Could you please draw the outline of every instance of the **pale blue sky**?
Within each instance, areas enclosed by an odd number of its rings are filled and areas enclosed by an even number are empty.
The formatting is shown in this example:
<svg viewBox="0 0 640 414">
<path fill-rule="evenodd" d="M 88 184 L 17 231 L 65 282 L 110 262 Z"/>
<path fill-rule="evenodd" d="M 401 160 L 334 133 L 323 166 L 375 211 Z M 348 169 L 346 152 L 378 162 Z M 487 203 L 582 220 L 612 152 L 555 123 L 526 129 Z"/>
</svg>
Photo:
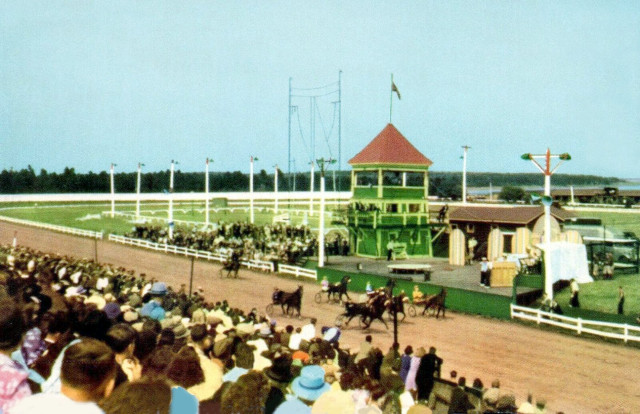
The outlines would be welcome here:
<svg viewBox="0 0 640 414">
<path fill-rule="evenodd" d="M 403 97 L 394 101 L 393 124 L 434 163 L 433 171 L 461 170 L 461 145 L 470 144 L 469 171 L 536 172 L 533 166 L 518 157 L 525 152 L 570 152 L 574 159 L 558 172 L 639 177 L 640 135 L 640 1 L 191 1 L 42 1 L 4 0 L 0 4 L 0 169 L 27 167 L 57 171 L 68 165 L 81 172 L 106 170 L 110 162 L 117 162 L 119 171 L 133 171 L 140 160 L 148 170 L 168 169 L 171 158 L 179 160 L 181 170 L 203 170 L 206 156 L 214 158 L 213 170 L 247 170 L 250 154 L 261 158 L 256 167 L 271 170 L 274 163 L 287 170 L 288 80 L 291 76 L 295 88 L 313 87 L 336 82 L 342 69 L 342 167 L 389 122 L 390 73 Z M 317 100 L 315 156 L 338 154 L 336 127 L 324 139 L 334 120 L 333 95 Z M 309 161 L 309 99 L 298 99 L 300 126 L 295 113 L 292 128 L 293 153 L 298 171 Z"/>
</svg>

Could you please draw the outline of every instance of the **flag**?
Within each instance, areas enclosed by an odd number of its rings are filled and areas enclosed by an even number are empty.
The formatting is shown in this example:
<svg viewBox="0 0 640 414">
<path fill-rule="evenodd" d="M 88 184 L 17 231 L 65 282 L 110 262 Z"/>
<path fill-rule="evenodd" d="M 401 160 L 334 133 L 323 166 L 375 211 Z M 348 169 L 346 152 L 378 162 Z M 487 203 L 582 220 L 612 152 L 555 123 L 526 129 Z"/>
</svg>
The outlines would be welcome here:
<svg viewBox="0 0 640 414">
<path fill-rule="evenodd" d="M 393 81 L 392 82 L 391 90 L 397 94 L 399 100 L 400 98 L 401 100 L 401 96 L 399 91 L 397 87 Z"/>
</svg>

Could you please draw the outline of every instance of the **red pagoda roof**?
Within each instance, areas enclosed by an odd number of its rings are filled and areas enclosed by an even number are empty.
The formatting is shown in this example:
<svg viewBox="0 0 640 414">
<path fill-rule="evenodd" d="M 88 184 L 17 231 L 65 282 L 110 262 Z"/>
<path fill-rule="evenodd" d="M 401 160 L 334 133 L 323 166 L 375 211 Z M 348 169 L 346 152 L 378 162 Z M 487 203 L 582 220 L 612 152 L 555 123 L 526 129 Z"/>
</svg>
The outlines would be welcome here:
<svg viewBox="0 0 640 414">
<path fill-rule="evenodd" d="M 371 164 L 404 164 L 430 166 L 432 162 L 415 148 L 392 124 L 388 124 L 368 145 L 348 162 L 350 165 Z"/>
</svg>

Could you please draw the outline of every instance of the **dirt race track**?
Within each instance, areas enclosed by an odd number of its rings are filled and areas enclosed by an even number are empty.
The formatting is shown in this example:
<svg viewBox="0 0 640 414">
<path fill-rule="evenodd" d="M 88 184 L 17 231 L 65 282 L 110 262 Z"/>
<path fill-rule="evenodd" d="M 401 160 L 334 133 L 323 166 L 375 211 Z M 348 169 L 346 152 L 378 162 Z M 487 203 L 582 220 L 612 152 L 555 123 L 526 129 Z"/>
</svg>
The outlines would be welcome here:
<svg viewBox="0 0 640 414">
<path fill-rule="evenodd" d="M 528 391 L 536 398 L 546 398 L 549 413 L 560 411 L 567 413 L 640 413 L 640 349 L 555 333 L 519 324 L 448 312 L 445 320 L 425 317 L 408 318 L 399 326 L 399 339 L 402 349 L 409 343 L 415 348 L 435 346 L 444 360 L 442 374 L 447 377 L 450 370 L 456 370 L 470 382 L 476 377 L 480 377 L 487 387 L 494 378 L 500 378 L 503 390 L 515 393 L 518 403 L 525 401 Z M 202 286 L 209 301 L 227 299 L 232 306 L 248 310 L 254 307 L 263 311 L 269 302 L 274 285 L 286 290 L 294 290 L 299 281 L 241 269 L 238 280 L 219 279 L 218 275 L 219 265 L 200 261 L 195 261 L 193 287 Z M 127 247 L 106 241 L 97 241 L 98 261 L 124 267 L 165 281 L 175 286 L 189 282 L 191 259 Z M 18 244 L 46 252 L 90 258 L 94 257 L 95 245 L 93 240 L 0 222 L 0 244 L 10 244 L 17 230 Z M 303 319 L 283 317 L 278 309 L 274 314 L 279 325 L 301 325 L 313 316 L 317 317 L 319 326 L 331 325 L 342 308 L 336 304 L 315 304 L 313 297 L 320 287 L 315 283 L 303 282 L 305 288 L 302 311 Z M 378 322 L 374 322 L 369 333 L 373 335 L 375 345 L 381 347 L 385 353 L 393 341 L 392 325 L 388 331 Z M 365 334 L 354 323 L 342 333 L 341 344 L 356 351 Z"/>
</svg>

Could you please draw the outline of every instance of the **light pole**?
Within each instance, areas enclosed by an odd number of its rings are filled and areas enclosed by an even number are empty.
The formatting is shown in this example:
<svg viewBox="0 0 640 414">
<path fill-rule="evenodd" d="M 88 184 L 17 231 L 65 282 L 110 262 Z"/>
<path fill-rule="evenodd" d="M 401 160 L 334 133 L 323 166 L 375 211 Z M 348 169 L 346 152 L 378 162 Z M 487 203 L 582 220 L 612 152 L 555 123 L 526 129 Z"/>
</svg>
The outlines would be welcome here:
<svg viewBox="0 0 640 414">
<path fill-rule="evenodd" d="M 258 161 L 258 157 L 251 156 L 250 159 L 250 223 L 254 225 L 254 202 L 253 198 L 254 180 L 253 178 L 254 174 L 254 161 Z"/>
<path fill-rule="evenodd" d="M 293 192 L 297 191 L 296 190 L 296 173 L 295 159 L 296 158 L 292 159 L 293 167 Z"/>
<path fill-rule="evenodd" d="M 136 192 L 137 196 L 136 201 L 136 220 L 137 222 L 140 218 L 140 200 L 141 178 L 141 167 L 146 165 L 142 163 L 138 163 L 137 173 Z"/>
<path fill-rule="evenodd" d="M 463 158 L 463 169 L 462 190 L 462 200 L 463 204 L 467 204 L 467 181 L 466 177 L 467 159 L 467 154 L 468 150 L 472 147 L 465 145 L 461 147 L 464 149 Z"/>
<path fill-rule="evenodd" d="M 274 213 L 277 214 L 278 212 L 278 166 L 277 164 L 273 167 L 275 167 L 274 178 Z"/>
<path fill-rule="evenodd" d="M 118 165 L 117 164 L 111 163 L 110 168 L 110 181 L 111 203 L 111 218 L 114 218 L 115 214 L 115 199 L 114 178 L 114 167 Z"/>
<path fill-rule="evenodd" d="M 314 197 L 313 198 L 314 190 L 314 186 L 315 166 L 314 161 L 309 162 L 311 166 L 310 181 L 310 197 L 309 212 L 309 216 L 312 217 L 314 209 L 313 205 Z"/>
<path fill-rule="evenodd" d="M 207 157 L 206 159 L 205 176 L 205 226 L 209 225 L 210 218 L 209 213 L 209 163 L 214 161 L 213 160 Z"/>
<path fill-rule="evenodd" d="M 324 258 L 325 254 L 324 243 L 324 218 L 325 202 L 324 198 L 325 196 L 324 192 L 325 188 L 325 166 L 336 163 L 335 159 L 330 158 L 326 161 L 323 157 L 317 160 L 317 162 L 321 170 L 320 185 L 320 210 L 319 231 L 318 242 L 319 246 L 318 261 L 318 267 L 324 267 Z"/>
<path fill-rule="evenodd" d="M 544 260 L 545 270 L 545 292 L 551 300 L 553 297 L 553 281 L 551 273 L 550 259 L 551 241 L 551 219 L 550 208 L 552 203 L 551 194 L 551 186 L 550 182 L 551 176 L 562 163 L 562 162 L 571 160 L 571 156 L 567 153 L 559 154 L 551 154 L 548 148 L 545 154 L 533 154 L 527 153 L 520 156 L 524 160 L 530 160 L 544 175 L 544 192 L 545 196 L 542 200 L 544 207 L 544 221 L 545 243 L 546 247 Z M 552 169 L 551 165 L 551 159 L 558 159 L 559 161 Z M 544 159 L 544 168 L 538 161 L 538 159 Z"/>
<path fill-rule="evenodd" d="M 169 208 L 168 212 L 169 230 L 169 239 L 173 239 L 173 231 L 174 227 L 173 214 L 173 207 L 174 185 L 174 176 L 175 164 L 178 164 L 178 162 L 173 160 L 171 162 L 170 174 L 169 197 Z"/>
</svg>

